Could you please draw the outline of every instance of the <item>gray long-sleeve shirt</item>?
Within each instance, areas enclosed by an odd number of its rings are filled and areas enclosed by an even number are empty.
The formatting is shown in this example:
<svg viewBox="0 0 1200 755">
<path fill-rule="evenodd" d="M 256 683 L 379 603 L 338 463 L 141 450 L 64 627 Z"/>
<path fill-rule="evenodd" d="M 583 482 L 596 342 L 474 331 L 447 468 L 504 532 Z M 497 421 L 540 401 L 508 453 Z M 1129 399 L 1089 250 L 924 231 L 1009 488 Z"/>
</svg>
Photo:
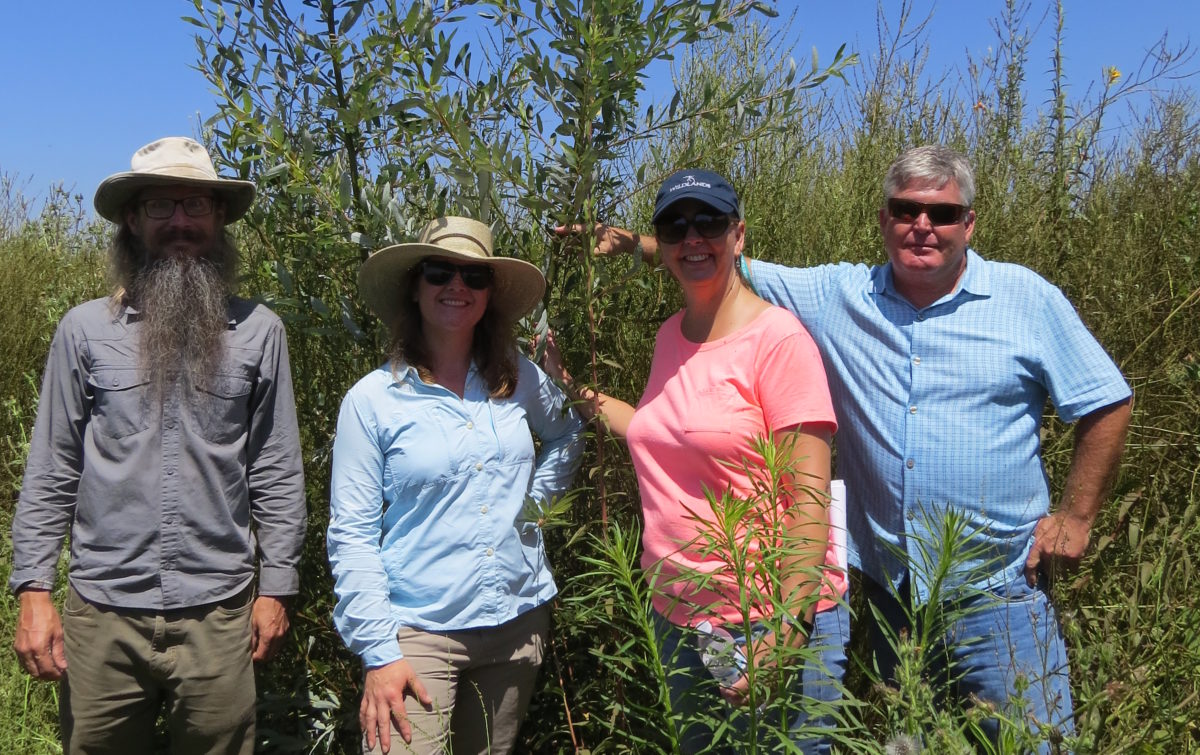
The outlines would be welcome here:
<svg viewBox="0 0 1200 755">
<path fill-rule="evenodd" d="M 87 600 L 117 607 L 163 610 L 213 603 L 238 592 L 252 579 L 258 559 L 260 595 L 293 595 L 298 589 L 298 564 L 307 522 L 301 454 L 285 335 L 281 320 L 262 305 L 231 297 L 224 355 L 216 373 L 194 380 L 195 388 L 171 388 L 162 402 L 152 400 L 146 372 L 139 367 L 139 313 L 105 298 L 74 307 L 61 321 L 50 349 L 28 462 L 13 524 L 14 563 L 9 587 L 53 587 L 56 561 L 66 532 L 71 531 L 70 584 Z"/>
</svg>

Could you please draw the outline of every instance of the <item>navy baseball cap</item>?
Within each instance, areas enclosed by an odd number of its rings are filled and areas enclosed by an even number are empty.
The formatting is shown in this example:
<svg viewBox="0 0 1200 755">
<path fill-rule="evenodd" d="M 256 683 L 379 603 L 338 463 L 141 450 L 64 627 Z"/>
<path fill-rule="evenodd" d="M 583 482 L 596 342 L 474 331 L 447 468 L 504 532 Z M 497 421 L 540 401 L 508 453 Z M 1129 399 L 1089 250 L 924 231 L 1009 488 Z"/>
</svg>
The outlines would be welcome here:
<svg viewBox="0 0 1200 755">
<path fill-rule="evenodd" d="M 690 198 L 703 202 L 723 213 L 740 214 L 738 196 L 728 181 L 716 172 L 700 169 L 684 169 L 675 172 L 665 180 L 656 195 L 654 213 L 651 222 L 657 222 L 664 211 L 679 200 Z"/>
</svg>

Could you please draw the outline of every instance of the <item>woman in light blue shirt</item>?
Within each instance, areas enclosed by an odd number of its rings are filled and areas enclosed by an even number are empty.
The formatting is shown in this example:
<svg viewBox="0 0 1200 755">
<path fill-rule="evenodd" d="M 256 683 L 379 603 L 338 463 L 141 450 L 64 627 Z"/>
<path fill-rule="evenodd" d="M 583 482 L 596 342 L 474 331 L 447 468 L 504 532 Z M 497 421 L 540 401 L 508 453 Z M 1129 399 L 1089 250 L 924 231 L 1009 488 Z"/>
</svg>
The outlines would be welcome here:
<svg viewBox="0 0 1200 755">
<path fill-rule="evenodd" d="M 516 349 L 513 324 L 540 301 L 546 282 L 538 268 L 521 260 L 493 256 L 491 231 L 484 223 L 451 216 L 433 221 L 422 231 L 419 243 L 395 245 L 374 252 L 359 271 L 360 290 L 367 304 L 391 329 L 390 361 L 361 379 L 343 399 L 333 451 L 331 513 L 326 544 L 335 580 L 334 624 L 350 649 L 362 657 L 366 674 L 360 716 L 367 751 L 509 753 L 532 693 L 548 632 L 548 602 L 557 594 L 536 521 L 537 508 L 566 491 L 579 462 L 582 424 L 558 387 Z M 537 454 L 532 433 L 542 441 Z"/>
</svg>

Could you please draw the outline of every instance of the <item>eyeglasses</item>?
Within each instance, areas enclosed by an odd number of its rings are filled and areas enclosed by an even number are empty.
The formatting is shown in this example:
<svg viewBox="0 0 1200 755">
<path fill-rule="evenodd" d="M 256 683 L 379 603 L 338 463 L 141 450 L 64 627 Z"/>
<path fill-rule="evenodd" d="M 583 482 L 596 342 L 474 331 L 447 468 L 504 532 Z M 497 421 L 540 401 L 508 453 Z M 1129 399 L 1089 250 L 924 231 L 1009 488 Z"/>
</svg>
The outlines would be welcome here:
<svg viewBox="0 0 1200 755">
<path fill-rule="evenodd" d="M 903 199 L 889 198 L 886 203 L 888 211 L 891 217 L 900 222 L 911 223 L 916 221 L 922 213 L 928 216 L 930 224 L 937 226 L 944 226 L 957 224 L 963 220 L 969 208 L 963 205 L 947 203 L 939 203 L 927 204 Z"/>
<path fill-rule="evenodd" d="M 475 264 L 459 265 L 439 260 L 424 260 L 421 264 L 420 271 L 423 278 L 428 284 L 435 286 L 442 286 L 448 284 L 457 273 L 467 287 L 474 290 L 482 290 L 486 288 L 492 283 L 494 276 L 493 268 L 485 264 Z"/>
<path fill-rule="evenodd" d="M 689 227 L 694 228 L 699 235 L 706 239 L 714 239 L 719 237 L 727 231 L 731 222 L 731 217 L 727 214 L 713 214 L 705 212 L 697 212 L 691 219 L 680 216 L 661 219 L 655 223 L 655 235 L 657 240 L 666 244 L 675 244 L 683 241 L 687 235 Z"/>
<path fill-rule="evenodd" d="M 142 207 L 147 217 L 153 219 L 167 219 L 173 216 L 177 206 L 182 205 L 185 214 L 190 217 L 202 217 L 211 214 L 214 208 L 214 198 L 210 196 L 190 196 L 182 199 L 158 198 L 148 199 L 141 202 Z"/>
</svg>

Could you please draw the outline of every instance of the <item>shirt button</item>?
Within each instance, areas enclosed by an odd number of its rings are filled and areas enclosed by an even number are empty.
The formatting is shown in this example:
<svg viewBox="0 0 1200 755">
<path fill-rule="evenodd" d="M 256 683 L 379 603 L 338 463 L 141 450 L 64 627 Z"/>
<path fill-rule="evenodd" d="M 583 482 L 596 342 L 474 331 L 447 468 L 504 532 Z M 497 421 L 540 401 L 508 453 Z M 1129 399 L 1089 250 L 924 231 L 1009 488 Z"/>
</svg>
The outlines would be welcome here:
<svg viewBox="0 0 1200 755">
<path fill-rule="evenodd" d="M 911 406 L 909 410 L 911 415 L 912 413 L 914 416 L 917 412 L 917 408 L 914 404 L 914 406 Z"/>
<path fill-rule="evenodd" d="M 174 475 L 175 471 L 173 468 L 169 468 L 167 471 L 168 476 L 170 476 Z"/>
<path fill-rule="evenodd" d="M 921 358 L 918 356 L 914 356 L 913 359 L 913 363 L 919 365 L 921 362 Z"/>
<path fill-rule="evenodd" d="M 471 430 L 474 428 L 474 424 L 471 420 L 466 423 L 466 429 Z"/>
<path fill-rule="evenodd" d="M 916 317 L 917 321 L 922 321 L 926 318 L 925 317 L 924 313 L 918 313 Z"/>
<path fill-rule="evenodd" d="M 911 458 L 906 461 L 906 467 L 909 469 L 913 469 L 915 465 L 915 461 Z"/>
<path fill-rule="evenodd" d="M 913 511 L 911 511 L 911 510 L 907 512 L 906 516 L 909 521 L 913 521 L 915 519 L 915 515 Z"/>
<path fill-rule="evenodd" d="M 488 505 L 483 505 L 480 510 L 482 511 L 480 512 L 484 514 L 488 513 L 489 509 Z"/>
<path fill-rule="evenodd" d="M 483 464 L 478 462 L 474 465 L 475 470 L 478 471 L 482 471 L 483 469 Z"/>
<path fill-rule="evenodd" d="M 490 547 L 486 549 L 486 555 L 490 557 L 494 555 L 494 549 Z"/>
<path fill-rule="evenodd" d="M 111 382 L 112 386 L 118 386 L 119 382 L 117 378 L 113 378 Z"/>
</svg>

